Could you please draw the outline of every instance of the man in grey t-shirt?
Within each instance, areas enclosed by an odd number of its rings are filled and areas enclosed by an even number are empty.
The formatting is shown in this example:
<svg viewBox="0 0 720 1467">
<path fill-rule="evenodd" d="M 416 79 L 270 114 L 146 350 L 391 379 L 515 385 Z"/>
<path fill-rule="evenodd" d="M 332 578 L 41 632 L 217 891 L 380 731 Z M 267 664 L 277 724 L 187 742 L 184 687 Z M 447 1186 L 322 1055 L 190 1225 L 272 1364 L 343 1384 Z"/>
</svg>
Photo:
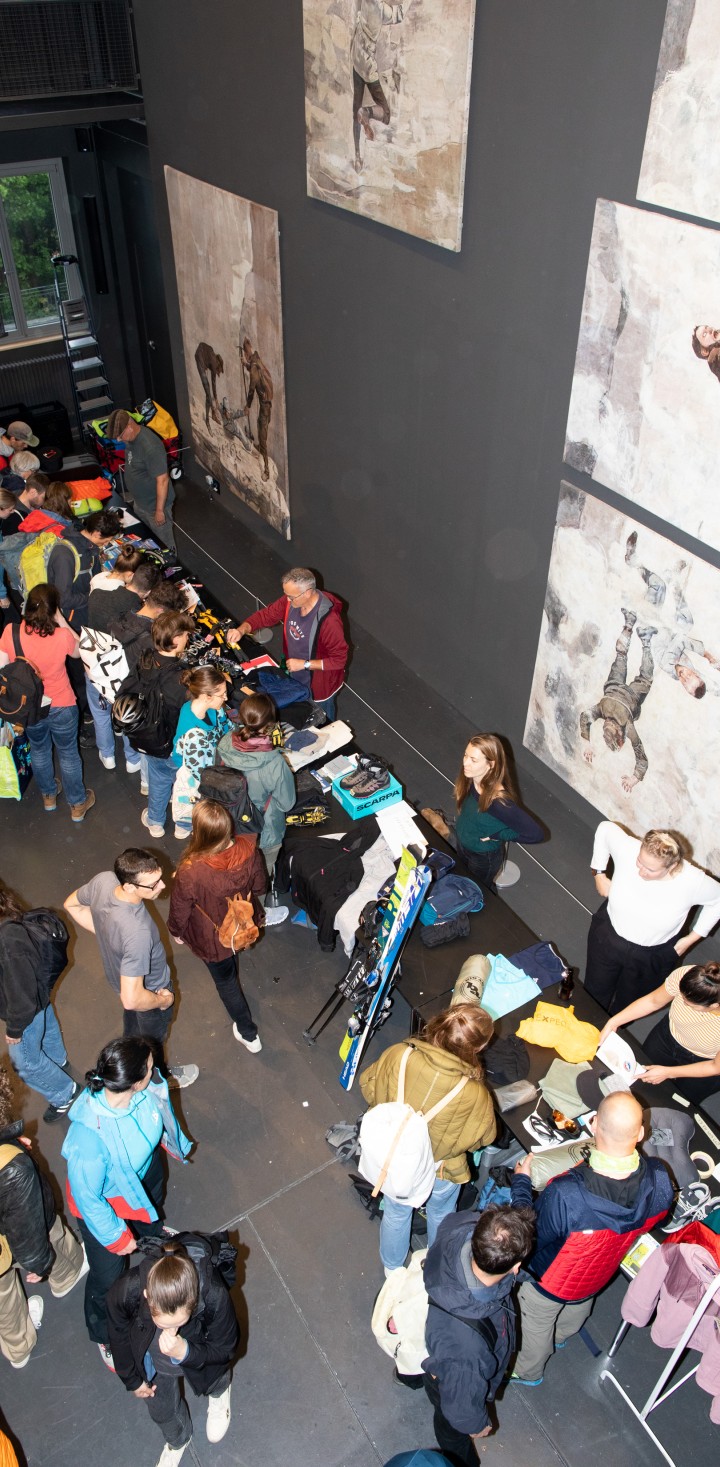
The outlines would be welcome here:
<svg viewBox="0 0 720 1467">
<path fill-rule="evenodd" d="M 128 497 L 152 530 L 167 547 L 174 550 L 174 534 L 172 512 L 174 489 L 168 473 L 167 455 L 162 439 L 150 428 L 140 423 L 124 409 L 118 409 L 111 414 L 107 426 L 108 436 L 125 444 L 124 479 Z"/>
<path fill-rule="evenodd" d="M 164 889 L 162 873 L 153 852 L 132 848 L 123 852 L 114 862 L 114 870 L 101 872 L 68 896 L 64 905 L 77 924 L 96 935 L 107 980 L 120 999 L 124 1013 L 123 1037 L 139 1035 L 152 1040 L 161 1048 L 168 1033 L 174 996 L 166 954 L 156 925 L 145 905 L 146 901 L 157 898 Z M 195 1065 L 174 1067 L 169 1072 L 172 1081 L 184 1088 L 197 1078 L 200 1069 Z"/>
</svg>

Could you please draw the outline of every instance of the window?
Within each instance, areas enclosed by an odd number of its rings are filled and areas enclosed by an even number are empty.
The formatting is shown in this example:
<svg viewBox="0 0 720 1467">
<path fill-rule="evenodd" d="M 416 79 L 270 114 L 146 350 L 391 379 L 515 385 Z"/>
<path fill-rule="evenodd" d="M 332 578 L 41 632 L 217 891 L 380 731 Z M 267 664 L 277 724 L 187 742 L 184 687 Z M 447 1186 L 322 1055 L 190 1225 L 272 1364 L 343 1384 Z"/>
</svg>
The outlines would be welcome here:
<svg viewBox="0 0 720 1467">
<path fill-rule="evenodd" d="M 0 336 L 6 340 L 21 341 L 56 332 L 59 318 L 51 254 L 58 250 L 65 254 L 75 254 L 75 246 L 61 161 L 56 159 L 31 163 L 0 166 Z M 65 266 L 58 276 L 61 300 L 83 294 L 77 266 Z"/>
</svg>

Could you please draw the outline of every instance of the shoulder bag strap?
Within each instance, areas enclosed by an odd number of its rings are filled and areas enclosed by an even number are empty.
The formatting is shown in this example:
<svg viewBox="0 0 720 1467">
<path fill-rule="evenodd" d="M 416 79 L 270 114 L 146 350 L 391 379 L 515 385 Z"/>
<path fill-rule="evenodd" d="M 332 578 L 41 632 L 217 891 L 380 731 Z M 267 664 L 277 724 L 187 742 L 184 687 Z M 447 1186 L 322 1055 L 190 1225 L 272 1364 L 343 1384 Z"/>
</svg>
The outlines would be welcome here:
<svg viewBox="0 0 720 1467">
<path fill-rule="evenodd" d="M 12 637 L 15 654 L 15 660 L 21 660 L 26 662 L 44 685 L 43 677 L 37 666 L 25 655 L 20 638 L 20 626 L 16 623 L 12 623 Z"/>
<path fill-rule="evenodd" d="M 398 1079 L 398 1090 L 397 1099 L 400 1104 L 405 1104 L 404 1095 L 405 1076 L 411 1051 L 411 1046 L 406 1046 L 401 1062 Z"/>
</svg>

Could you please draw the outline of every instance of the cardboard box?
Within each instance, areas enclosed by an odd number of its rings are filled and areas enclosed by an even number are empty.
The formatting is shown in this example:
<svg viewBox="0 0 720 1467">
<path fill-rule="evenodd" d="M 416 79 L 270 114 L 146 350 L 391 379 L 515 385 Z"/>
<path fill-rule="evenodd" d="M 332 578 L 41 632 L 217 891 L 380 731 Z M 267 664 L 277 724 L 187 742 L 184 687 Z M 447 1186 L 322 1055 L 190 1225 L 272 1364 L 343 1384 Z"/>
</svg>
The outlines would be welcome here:
<svg viewBox="0 0 720 1467">
<path fill-rule="evenodd" d="M 352 819 L 359 819 L 377 809 L 386 808 L 399 802 L 403 797 L 402 785 L 391 775 L 389 784 L 374 794 L 363 798 L 355 799 L 350 791 L 342 789 L 338 779 L 332 784 L 332 793 Z"/>
</svg>

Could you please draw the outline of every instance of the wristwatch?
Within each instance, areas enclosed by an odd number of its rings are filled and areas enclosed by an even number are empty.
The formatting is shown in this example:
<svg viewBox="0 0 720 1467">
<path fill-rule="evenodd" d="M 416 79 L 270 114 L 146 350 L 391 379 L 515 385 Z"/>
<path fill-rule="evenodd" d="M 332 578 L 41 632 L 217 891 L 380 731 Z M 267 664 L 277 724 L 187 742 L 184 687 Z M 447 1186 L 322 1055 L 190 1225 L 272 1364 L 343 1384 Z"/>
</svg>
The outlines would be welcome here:
<svg viewBox="0 0 720 1467">
<path fill-rule="evenodd" d="M 310 670 L 310 661 L 306 660 L 304 664 L 304 669 L 306 670 Z"/>
</svg>

